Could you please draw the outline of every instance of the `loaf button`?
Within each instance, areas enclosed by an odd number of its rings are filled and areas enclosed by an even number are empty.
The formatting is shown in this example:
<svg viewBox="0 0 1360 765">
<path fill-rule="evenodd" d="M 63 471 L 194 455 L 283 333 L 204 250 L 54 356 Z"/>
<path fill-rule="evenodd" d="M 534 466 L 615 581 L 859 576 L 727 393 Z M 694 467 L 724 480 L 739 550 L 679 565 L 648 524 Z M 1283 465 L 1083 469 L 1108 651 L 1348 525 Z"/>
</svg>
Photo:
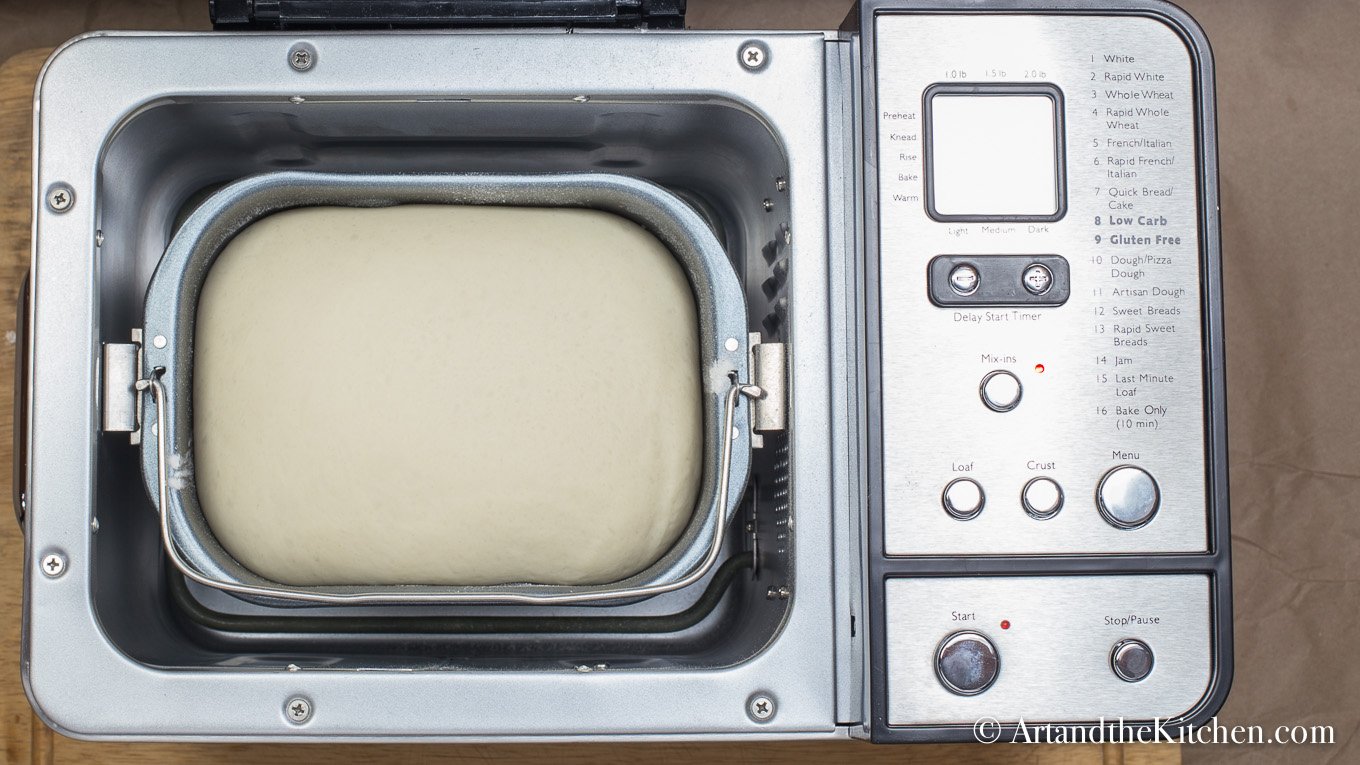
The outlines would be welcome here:
<svg viewBox="0 0 1360 765">
<path fill-rule="evenodd" d="M 975 480 L 968 478 L 958 478 L 947 484 L 942 494 L 942 504 L 948 514 L 960 520 L 968 520 L 978 515 L 985 505 L 985 494 L 980 484 Z"/>
</svg>

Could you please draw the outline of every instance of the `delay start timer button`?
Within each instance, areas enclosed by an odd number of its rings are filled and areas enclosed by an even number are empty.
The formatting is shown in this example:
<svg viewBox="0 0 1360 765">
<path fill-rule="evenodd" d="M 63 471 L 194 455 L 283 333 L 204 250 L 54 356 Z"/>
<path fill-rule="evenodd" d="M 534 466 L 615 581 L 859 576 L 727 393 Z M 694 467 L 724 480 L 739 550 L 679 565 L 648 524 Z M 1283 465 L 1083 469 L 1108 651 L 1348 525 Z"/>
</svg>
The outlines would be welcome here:
<svg viewBox="0 0 1360 765">
<path fill-rule="evenodd" d="M 950 272 L 949 277 L 950 286 L 957 294 L 965 296 L 971 294 L 977 290 L 980 279 L 979 271 L 973 266 L 965 263 L 957 266 Z"/>
<path fill-rule="evenodd" d="M 1000 670 L 999 655 L 994 645 L 981 633 L 970 631 L 952 633 L 938 646 L 936 658 L 936 671 L 938 679 L 947 690 L 958 695 L 967 696 L 977 695 L 985 691 L 995 682 Z"/>
<path fill-rule="evenodd" d="M 1015 408 L 1020 402 L 1023 390 L 1019 379 L 1011 372 L 1004 370 L 997 370 L 989 373 L 983 377 L 979 387 L 980 396 L 986 406 L 996 412 L 1008 412 Z"/>
<path fill-rule="evenodd" d="M 1111 667 L 1116 676 L 1123 681 L 1132 683 L 1141 681 L 1151 673 L 1154 663 L 1154 656 L 1150 647 L 1145 643 L 1136 639 L 1125 639 L 1115 644 L 1111 652 Z"/>
<path fill-rule="evenodd" d="M 1097 505 L 1100 513 L 1109 524 L 1122 529 L 1136 529 L 1150 522 L 1157 512 L 1160 504 L 1160 491 L 1157 482 L 1146 470 L 1130 465 L 1122 465 L 1109 470 L 1100 480 L 1097 490 Z"/>
<path fill-rule="evenodd" d="M 980 484 L 975 480 L 968 478 L 959 478 L 947 483 L 942 494 L 942 505 L 948 514 L 959 520 L 969 520 L 977 516 L 982 510 L 985 504 L 985 494 Z"/>
<path fill-rule="evenodd" d="M 1022 274 L 1022 283 L 1026 290 L 1035 295 L 1043 295 L 1048 292 L 1052 284 L 1052 273 L 1047 267 L 1041 264 L 1035 263 L 1028 266 Z"/>
</svg>

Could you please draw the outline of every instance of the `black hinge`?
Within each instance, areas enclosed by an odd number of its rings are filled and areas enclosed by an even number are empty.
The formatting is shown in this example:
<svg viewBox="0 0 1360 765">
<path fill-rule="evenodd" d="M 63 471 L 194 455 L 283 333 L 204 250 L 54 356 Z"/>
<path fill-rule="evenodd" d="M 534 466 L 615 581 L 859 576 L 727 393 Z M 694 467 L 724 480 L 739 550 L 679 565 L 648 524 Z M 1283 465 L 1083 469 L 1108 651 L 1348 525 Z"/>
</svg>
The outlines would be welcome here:
<svg viewBox="0 0 1360 765">
<path fill-rule="evenodd" d="M 360 29 L 546 26 L 559 27 L 607 27 L 673 29 L 683 29 L 686 0 L 209 0 L 210 15 L 216 30 Z"/>
</svg>

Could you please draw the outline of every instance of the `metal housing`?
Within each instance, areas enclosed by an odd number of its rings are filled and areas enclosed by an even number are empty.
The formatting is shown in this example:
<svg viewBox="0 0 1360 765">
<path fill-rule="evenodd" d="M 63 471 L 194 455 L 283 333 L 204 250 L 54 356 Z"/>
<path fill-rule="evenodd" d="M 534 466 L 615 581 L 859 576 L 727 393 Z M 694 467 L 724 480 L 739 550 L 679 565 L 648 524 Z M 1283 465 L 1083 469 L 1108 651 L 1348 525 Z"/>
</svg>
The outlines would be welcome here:
<svg viewBox="0 0 1360 765">
<path fill-rule="evenodd" d="M 578 31 L 574 33 L 96 34 L 77 39 L 53 54 L 38 85 L 35 187 L 68 182 L 78 201 L 65 213 L 36 215 L 26 487 L 29 571 L 48 553 L 61 550 L 69 562 L 62 578 L 27 577 L 24 680 L 39 715 L 63 734 L 95 738 L 432 740 L 719 735 L 836 735 L 836 670 L 825 651 L 850 634 L 835 627 L 828 374 L 826 39 L 820 32 L 761 35 L 772 56 L 760 72 L 744 68 L 736 55 L 750 35 Z M 101 342 L 124 342 L 142 322 L 143 294 L 171 237 L 195 207 L 223 183 L 279 169 L 351 173 L 607 173 L 647 180 L 686 200 L 705 219 L 734 263 L 748 304 L 743 328 L 791 348 L 788 432 L 764 434 L 765 448 L 751 452 L 751 483 L 722 549 L 725 559 L 755 545 L 760 568 L 739 576 L 704 620 L 675 632 L 514 635 L 417 630 L 420 619 L 479 619 L 498 608 L 537 618 L 580 612 L 631 618 L 685 613 L 713 579 L 642 602 L 615 606 L 313 606 L 306 617 L 397 619 L 406 633 L 357 635 L 277 619 L 282 609 L 246 602 L 166 574 L 157 549 L 156 518 L 142 485 L 140 457 L 124 433 L 101 434 Z M 757 722 L 747 715 L 747 699 L 758 691 L 777 701 L 777 714 Z M 288 65 L 288 52 L 301 41 L 316 48 L 316 64 L 303 73 Z M 283 704 L 297 695 L 309 699 L 313 712 L 303 726 L 287 720 Z M 226 617 L 274 620 L 275 631 L 234 631 Z M 193 61 L 192 66 L 146 68 L 147 59 Z M 92 688 L 117 688 L 121 704 L 110 706 Z"/>
</svg>

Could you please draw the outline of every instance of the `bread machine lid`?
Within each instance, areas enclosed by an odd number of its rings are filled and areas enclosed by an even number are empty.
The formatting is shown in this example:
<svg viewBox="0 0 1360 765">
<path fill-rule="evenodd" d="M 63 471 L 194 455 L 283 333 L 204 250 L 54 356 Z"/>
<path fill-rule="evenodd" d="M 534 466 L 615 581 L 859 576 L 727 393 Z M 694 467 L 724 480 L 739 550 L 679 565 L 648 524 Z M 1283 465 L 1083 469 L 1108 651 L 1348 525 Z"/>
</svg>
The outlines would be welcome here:
<svg viewBox="0 0 1360 765">
<path fill-rule="evenodd" d="M 384 0 L 357 2 L 353 0 L 209 0 L 209 13 L 216 30 L 285 30 L 492 27 L 593 27 L 683 29 L 686 0 Z"/>
</svg>

